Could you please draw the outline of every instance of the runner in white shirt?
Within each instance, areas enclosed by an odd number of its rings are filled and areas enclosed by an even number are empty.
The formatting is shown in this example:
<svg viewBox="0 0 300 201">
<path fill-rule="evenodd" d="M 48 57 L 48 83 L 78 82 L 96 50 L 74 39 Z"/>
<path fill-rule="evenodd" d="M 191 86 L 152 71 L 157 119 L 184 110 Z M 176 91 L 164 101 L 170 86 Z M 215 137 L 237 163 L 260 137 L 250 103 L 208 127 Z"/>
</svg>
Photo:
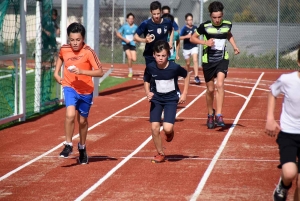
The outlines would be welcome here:
<svg viewBox="0 0 300 201">
<path fill-rule="evenodd" d="M 281 75 L 277 81 L 269 87 L 271 90 L 268 97 L 268 109 L 266 127 L 266 134 L 273 137 L 277 137 L 276 141 L 279 147 L 280 163 L 279 168 L 282 168 L 281 178 L 273 193 L 273 201 L 286 201 L 288 191 L 292 185 L 293 180 L 300 177 L 300 165 L 299 161 L 300 155 L 300 71 L 290 73 Z M 274 115 L 276 99 L 281 93 L 284 95 L 280 120 L 280 126 L 275 120 Z M 299 200 L 300 196 L 300 185 L 298 181 L 297 187 L 295 193 L 295 200 Z M 300 50 L 298 50 L 298 65 L 300 68 Z M 296 162 L 298 157 L 298 163 Z"/>
</svg>

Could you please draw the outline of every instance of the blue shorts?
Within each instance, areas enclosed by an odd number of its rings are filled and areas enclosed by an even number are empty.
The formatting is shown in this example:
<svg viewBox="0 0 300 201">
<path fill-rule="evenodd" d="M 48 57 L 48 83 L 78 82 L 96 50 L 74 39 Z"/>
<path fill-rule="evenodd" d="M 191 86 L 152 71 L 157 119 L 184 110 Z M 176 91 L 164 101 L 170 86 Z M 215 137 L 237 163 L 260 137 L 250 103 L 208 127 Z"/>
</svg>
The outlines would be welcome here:
<svg viewBox="0 0 300 201">
<path fill-rule="evenodd" d="M 93 103 L 92 101 L 93 99 L 93 93 L 87 95 L 79 94 L 72 88 L 70 87 L 65 87 L 63 88 L 64 94 L 64 98 L 66 107 L 71 106 L 71 105 L 75 106 L 76 110 L 78 110 L 79 114 L 84 117 L 88 117 L 90 108 Z"/>
<path fill-rule="evenodd" d="M 173 124 L 175 123 L 177 107 L 177 102 L 171 103 L 162 104 L 155 101 L 156 102 L 151 102 L 150 113 L 150 122 L 161 122 L 161 119 L 162 111 L 164 111 L 164 122 L 170 123 Z"/>
</svg>

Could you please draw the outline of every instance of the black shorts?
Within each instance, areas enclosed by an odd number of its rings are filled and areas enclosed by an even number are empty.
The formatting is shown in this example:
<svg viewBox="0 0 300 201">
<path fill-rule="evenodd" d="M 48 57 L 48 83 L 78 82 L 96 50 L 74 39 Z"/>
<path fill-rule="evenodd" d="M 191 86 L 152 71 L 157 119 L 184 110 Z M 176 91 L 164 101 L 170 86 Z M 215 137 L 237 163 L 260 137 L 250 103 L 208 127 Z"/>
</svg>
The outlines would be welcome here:
<svg viewBox="0 0 300 201">
<path fill-rule="evenodd" d="M 297 163 L 297 157 L 299 161 L 300 155 L 300 133 L 298 134 L 291 134 L 280 131 L 276 140 L 277 143 L 279 148 L 280 162 L 280 166 L 279 164 L 278 168 L 281 168 L 282 165 L 286 163 L 291 162 Z M 300 173 L 300 168 L 299 164 L 300 164 L 298 161 L 298 173 Z"/>
<path fill-rule="evenodd" d="M 221 72 L 225 74 L 225 79 L 227 76 L 228 68 L 229 64 L 229 60 L 227 60 L 223 59 L 223 60 L 217 62 L 209 63 L 204 63 L 202 64 L 204 77 L 205 78 L 205 82 L 209 82 L 210 81 L 214 78 L 216 78 L 218 73 Z"/>
<path fill-rule="evenodd" d="M 136 46 L 130 45 L 131 44 L 126 44 L 124 45 L 123 46 L 123 50 L 126 51 L 127 50 L 136 51 Z"/>
</svg>

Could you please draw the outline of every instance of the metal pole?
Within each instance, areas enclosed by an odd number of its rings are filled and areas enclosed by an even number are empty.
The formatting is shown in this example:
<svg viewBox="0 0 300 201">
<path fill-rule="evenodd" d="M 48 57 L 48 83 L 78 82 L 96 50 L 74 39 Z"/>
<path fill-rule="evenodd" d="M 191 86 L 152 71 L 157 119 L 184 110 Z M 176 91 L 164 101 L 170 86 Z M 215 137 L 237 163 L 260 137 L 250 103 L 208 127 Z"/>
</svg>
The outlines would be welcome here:
<svg viewBox="0 0 300 201">
<path fill-rule="evenodd" d="M 114 37 L 115 31 L 114 24 L 115 26 L 114 21 L 115 16 L 114 14 L 115 0 L 113 0 L 112 11 L 112 36 L 111 49 L 112 47 L 111 52 L 111 68 L 115 67 L 114 66 Z"/>
<path fill-rule="evenodd" d="M 278 6 L 277 21 L 277 40 L 276 55 L 276 67 L 278 70 L 279 66 L 279 50 L 280 34 L 280 0 L 278 0 Z"/>
<path fill-rule="evenodd" d="M 123 12 L 124 20 L 124 24 L 126 20 L 126 0 L 124 0 Z M 125 53 L 123 50 L 123 65 L 125 62 Z"/>
<path fill-rule="evenodd" d="M 61 18 L 60 29 L 61 45 L 62 46 L 63 44 L 67 44 L 67 0 L 62 0 L 61 3 Z M 59 85 L 60 90 L 60 94 L 59 98 L 60 100 L 63 99 L 63 90 L 61 85 Z M 63 74 L 64 68 L 61 68 L 61 77 L 63 77 Z"/>
<path fill-rule="evenodd" d="M 20 36 L 21 38 L 20 43 L 21 41 L 20 48 L 20 54 L 22 55 L 20 59 L 20 81 L 19 100 L 19 114 L 23 114 L 23 115 L 20 120 L 23 121 L 27 120 L 26 119 L 26 114 L 25 116 L 26 110 L 26 25 L 27 5 L 27 0 L 24 0 L 20 5 L 20 25 L 21 23 L 20 32 L 21 32 Z"/>
<path fill-rule="evenodd" d="M 40 113 L 40 101 L 41 81 L 41 66 L 42 46 L 42 41 L 41 34 L 42 30 L 41 17 L 41 8 L 42 2 L 40 1 L 36 1 L 36 35 L 35 54 L 35 89 L 34 94 L 35 92 L 34 98 L 35 96 L 34 103 L 34 112 L 38 113 L 39 111 Z"/>
</svg>

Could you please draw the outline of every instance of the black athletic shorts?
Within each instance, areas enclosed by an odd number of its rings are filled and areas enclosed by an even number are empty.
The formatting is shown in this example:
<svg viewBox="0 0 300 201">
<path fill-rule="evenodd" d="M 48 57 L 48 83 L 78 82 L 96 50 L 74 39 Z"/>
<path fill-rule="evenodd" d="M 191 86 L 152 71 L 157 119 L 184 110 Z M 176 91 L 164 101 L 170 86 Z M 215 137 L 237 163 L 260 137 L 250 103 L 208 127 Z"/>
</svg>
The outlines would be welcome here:
<svg viewBox="0 0 300 201">
<path fill-rule="evenodd" d="M 209 82 L 210 81 L 214 78 L 216 78 L 218 73 L 221 72 L 225 74 L 225 77 L 227 77 L 228 68 L 229 62 L 229 60 L 227 60 L 223 59 L 223 60 L 217 62 L 209 63 L 204 63 L 202 64 L 204 77 L 205 78 L 205 82 Z"/>
<path fill-rule="evenodd" d="M 123 49 L 124 51 L 128 50 L 128 49 L 132 51 L 136 51 L 136 46 L 131 45 L 129 44 L 125 44 L 124 46 L 123 44 Z"/>
<path fill-rule="evenodd" d="M 299 161 L 300 155 L 300 133 L 298 134 L 291 134 L 280 131 L 276 140 L 277 143 L 279 148 L 280 162 L 280 166 L 279 164 L 278 168 L 281 168 L 282 165 L 286 163 L 291 162 L 297 163 L 297 157 Z M 300 168 L 299 164 L 300 164 L 298 161 L 298 173 L 300 173 Z"/>
</svg>

